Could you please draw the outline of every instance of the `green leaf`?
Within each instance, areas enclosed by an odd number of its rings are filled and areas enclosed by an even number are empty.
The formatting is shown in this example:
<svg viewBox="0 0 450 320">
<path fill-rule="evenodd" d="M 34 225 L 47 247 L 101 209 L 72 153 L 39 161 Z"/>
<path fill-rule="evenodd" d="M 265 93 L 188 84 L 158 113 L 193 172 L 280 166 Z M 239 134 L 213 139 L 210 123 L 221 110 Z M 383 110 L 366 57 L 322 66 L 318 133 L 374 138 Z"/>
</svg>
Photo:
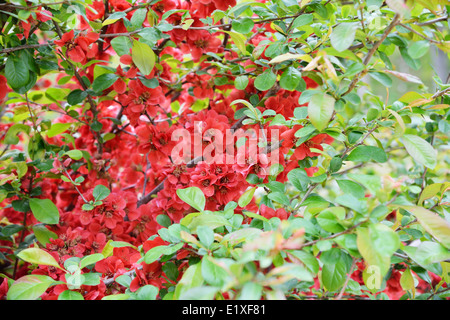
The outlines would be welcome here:
<svg viewBox="0 0 450 320">
<path fill-rule="evenodd" d="M 320 267 L 319 262 L 318 262 L 316 257 L 310 253 L 307 252 L 302 250 L 289 250 L 288 252 L 296 258 L 300 260 L 313 274 L 317 275 L 320 269 Z"/>
<path fill-rule="evenodd" d="M 102 22 L 102 26 L 104 26 L 112 24 L 125 17 L 126 17 L 126 13 L 124 12 L 116 12 L 112 14 L 106 19 Z"/>
<path fill-rule="evenodd" d="M 412 158 L 430 169 L 434 169 L 437 163 L 437 152 L 427 141 L 420 137 L 415 135 L 406 134 L 402 136 L 402 141 L 407 151 Z"/>
<path fill-rule="evenodd" d="M 341 207 L 332 207 L 326 209 L 319 214 L 316 219 L 321 228 L 328 232 L 335 233 L 341 232 L 346 229 L 336 220 L 345 218 L 345 209 Z"/>
<path fill-rule="evenodd" d="M 203 278 L 206 282 L 212 286 L 221 287 L 231 278 L 228 273 L 220 263 L 220 260 L 217 260 L 209 256 L 204 256 L 201 262 L 201 273 Z"/>
<path fill-rule="evenodd" d="M 306 191 L 307 188 L 310 182 L 310 178 L 308 177 L 306 172 L 305 170 L 300 168 L 298 168 L 291 170 L 287 175 L 288 179 L 294 186 L 297 190 L 302 191 Z"/>
<path fill-rule="evenodd" d="M 181 242 L 175 245 L 164 246 L 160 246 L 154 247 L 147 251 L 144 257 L 144 259 L 145 263 L 149 264 L 156 261 L 163 255 L 170 255 L 174 253 L 180 249 L 185 244 Z"/>
<path fill-rule="evenodd" d="M 119 37 L 115 37 L 111 40 L 111 44 L 116 53 L 120 56 L 124 55 L 128 55 L 130 54 L 130 50 L 132 47 L 132 43 L 129 37 L 125 36 L 117 36 Z"/>
<path fill-rule="evenodd" d="M 248 227 L 246 228 L 239 229 L 233 232 L 226 234 L 221 241 L 222 243 L 227 242 L 231 243 L 234 246 L 242 242 L 246 242 L 251 240 L 260 235 L 262 231 L 262 230 L 255 228 Z"/>
<path fill-rule="evenodd" d="M 176 286 L 174 295 L 175 299 L 179 299 L 182 294 L 188 290 L 203 285 L 204 280 L 201 274 L 201 263 L 196 263 L 198 264 L 191 265 L 184 271 L 182 278 L 178 282 Z"/>
<path fill-rule="evenodd" d="M 327 94 L 322 92 L 312 96 L 310 101 L 308 105 L 308 115 L 311 122 L 317 130 L 321 131 L 327 127 L 330 120 L 334 111 L 335 99 Z"/>
<path fill-rule="evenodd" d="M 400 208 L 406 210 L 414 215 L 425 230 L 431 234 L 435 238 L 448 249 L 450 249 L 450 223 L 436 214 L 431 211 L 419 206 L 400 206 Z"/>
<path fill-rule="evenodd" d="M 250 18 L 246 17 L 245 18 L 238 20 L 233 20 L 232 23 L 232 29 L 237 32 L 242 34 L 246 34 L 253 30 L 254 25 L 254 21 Z"/>
<path fill-rule="evenodd" d="M 21 251 L 17 255 L 19 258 L 29 263 L 35 264 L 42 265 L 52 266 L 57 268 L 62 269 L 52 255 L 45 251 L 41 249 L 37 248 L 28 248 Z"/>
<path fill-rule="evenodd" d="M 220 289 L 216 287 L 204 286 L 197 286 L 199 287 L 190 288 L 180 294 L 179 299 L 180 300 L 214 300 L 214 298 L 219 290 Z"/>
<path fill-rule="evenodd" d="M 80 160 L 83 156 L 83 155 L 82 151 L 74 149 L 75 150 L 70 150 L 64 153 L 64 155 L 66 155 L 75 160 Z"/>
<path fill-rule="evenodd" d="M 159 86 L 159 82 L 157 78 L 145 79 L 147 78 L 140 78 L 141 83 L 145 86 L 149 88 L 153 89 Z"/>
<path fill-rule="evenodd" d="M 430 241 L 422 241 L 418 247 L 412 247 L 410 246 L 402 248 L 412 259 L 422 266 L 426 266 L 431 264 L 436 263 L 450 259 L 450 251 L 445 247 L 439 243 Z M 415 248 L 412 250 L 408 249 Z"/>
<path fill-rule="evenodd" d="M 54 280 L 48 276 L 42 275 L 27 275 L 15 281 L 8 291 L 7 296 L 7 300 L 35 300 L 41 296 L 54 282 Z"/>
<path fill-rule="evenodd" d="M 214 229 L 222 226 L 231 225 L 228 220 L 223 217 L 224 216 L 213 214 L 203 214 L 201 215 L 193 218 L 192 220 L 187 227 L 192 231 L 190 232 L 196 233 L 198 226 L 206 226 L 214 230 Z"/>
<path fill-rule="evenodd" d="M 47 136 L 51 138 L 52 137 L 59 135 L 61 133 L 66 131 L 72 124 L 73 123 L 53 123 L 51 127 L 47 132 Z"/>
<path fill-rule="evenodd" d="M 132 59 L 134 63 L 140 71 L 144 76 L 149 75 L 153 69 L 156 60 L 155 55 L 152 49 L 146 44 L 140 42 L 136 40 L 133 40 L 132 53 Z"/>
<path fill-rule="evenodd" d="M 58 209 L 54 203 L 50 199 L 45 199 L 31 198 L 29 201 L 30 208 L 35 218 L 39 221 L 43 223 L 50 224 L 58 224 L 60 215 Z"/>
<path fill-rule="evenodd" d="M 339 171 L 342 166 L 343 162 L 341 157 L 340 156 L 336 156 L 332 158 L 330 162 L 330 172 L 334 173 L 335 172 Z"/>
<path fill-rule="evenodd" d="M 67 97 L 67 102 L 71 105 L 77 105 L 84 101 L 88 94 L 86 91 L 80 89 L 76 89 L 69 93 L 69 94 Z"/>
<path fill-rule="evenodd" d="M 249 82 L 249 80 L 247 76 L 238 76 L 237 78 L 236 76 L 234 83 L 237 90 L 245 90 Z"/>
<path fill-rule="evenodd" d="M 380 72 L 369 72 L 369 76 L 371 77 L 386 87 L 391 87 L 392 85 L 392 80 L 387 74 Z"/>
<path fill-rule="evenodd" d="M 424 200 L 429 199 L 433 197 L 439 193 L 442 185 L 442 183 L 435 183 L 430 185 L 429 185 L 424 188 L 421 194 L 417 204 L 421 206 L 424 201 Z"/>
<path fill-rule="evenodd" d="M 31 128 L 29 126 L 22 124 L 13 124 L 8 130 L 6 134 L 4 139 L 4 143 L 8 144 L 12 144 L 15 145 L 19 143 L 19 137 L 16 135 L 20 132 L 24 132 L 28 134 L 29 134 Z"/>
<path fill-rule="evenodd" d="M 342 287 L 345 282 L 346 278 L 350 268 L 349 263 L 351 264 L 351 258 L 345 253 L 342 250 L 335 248 L 327 251 L 321 256 L 321 261 L 323 262 L 322 275 L 322 282 L 324 286 L 327 290 L 332 292 L 337 290 Z"/>
<path fill-rule="evenodd" d="M 354 180 L 359 183 L 365 187 L 374 195 L 378 194 L 377 193 L 381 188 L 381 180 L 379 175 L 375 175 L 357 174 L 350 173 L 349 172 L 348 177 Z"/>
<path fill-rule="evenodd" d="M 300 281 L 310 282 L 314 281 L 314 280 L 310 272 L 304 266 L 291 263 L 285 263 L 283 265 L 271 270 L 270 273 L 271 274 L 278 276 L 283 276 L 296 279 Z"/>
<path fill-rule="evenodd" d="M 84 300 L 84 298 L 81 293 L 77 292 L 78 291 L 65 290 L 58 296 L 58 300 Z"/>
<path fill-rule="evenodd" d="M 116 248 L 129 247 L 136 249 L 137 249 L 137 247 L 127 242 L 123 241 L 111 241 L 110 244 L 111 246 Z"/>
<path fill-rule="evenodd" d="M 395 251 L 399 248 L 400 242 L 398 234 L 385 225 L 380 223 L 381 224 L 372 224 L 367 228 L 357 228 L 357 246 L 360 253 L 368 265 L 378 267 L 380 272 L 378 273 L 383 277 L 388 272 L 390 265 L 390 258 Z"/>
<path fill-rule="evenodd" d="M 130 20 L 132 26 L 137 27 L 141 27 L 147 15 L 147 9 L 145 8 L 141 8 L 137 10 L 136 10 Z"/>
<path fill-rule="evenodd" d="M 255 78 L 254 85 L 258 90 L 262 91 L 266 91 L 272 88 L 274 86 L 277 77 L 269 68 L 262 73 Z"/>
<path fill-rule="evenodd" d="M 346 194 L 350 194 L 354 196 L 355 198 L 360 199 L 365 197 L 365 191 L 363 187 L 359 184 L 350 180 L 336 180 L 338 184 L 340 189 Z"/>
<path fill-rule="evenodd" d="M 37 240 L 44 246 L 48 243 L 50 243 L 50 239 L 57 239 L 58 235 L 55 233 L 49 230 L 45 227 L 45 225 L 40 224 L 38 225 L 33 225 L 32 229 Z"/>
<path fill-rule="evenodd" d="M 253 282 L 248 282 L 246 283 L 245 283 L 238 297 L 238 300 L 260 300 L 262 294 L 263 288 L 261 284 Z"/>
<path fill-rule="evenodd" d="M 425 40 L 420 40 L 422 41 L 417 41 L 412 43 L 408 48 L 407 50 L 409 55 L 412 59 L 418 59 L 422 57 L 429 51 L 430 45 L 429 41 Z"/>
<path fill-rule="evenodd" d="M 7 83 L 13 88 L 19 88 L 24 86 L 28 83 L 30 78 L 30 74 L 26 60 L 14 55 L 10 55 L 6 60 L 5 69 L 5 75 L 7 79 Z"/>
<path fill-rule="evenodd" d="M 358 199 L 351 194 L 344 194 L 335 198 L 335 201 L 339 204 L 346 207 L 350 208 L 355 211 L 359 213 L 365 213 L 367 210 L 367 202 L 361 199 Z"/>
<path fill-rule="evenodd" d="M 268 194 L 268 198 L 272 200 L 281 204 L 288 205 L 290 204 L 290 200 L 289 199 L 286 195 L 285 193 L 277 192 L 272 192 Z"/>
<path fill-rule="evenodd" d="M 128 294 L 111 294 L 113 295 L 108 295 L 103 297 L 101 300 L 126 300 L 130 299 L 130 295 Z"/>
<path fill-rule="evenodd" d="M 111 191 L 106 186 L 102 185 L 98 185 L 94 188 L 93 192 L 93 196 L 96 201 L 102 200 L 109 196 L 109 195 Z"/>
<path fill-rule="evenodd" d="M 119 76 L 113 73 L 105 73 L 95 78 L 91 88 L 97 93 L 101 93 L 106 89 L 113 85 L 119 77 Z"/>
<path fill-rule="evenodd" d="M 206 202 L 206 199 L 203 193 L 200 188 L 196 187 L 187 187 L 189 188 L 181 189 L 177 189 L 176 192 L 179 198 L 191 206 L 199 211 L 204 211 L 205 206 Z"/>
<path fill-rule="evenodd" d="M 383 163 L 387 161 L 387 156 L 384 150 L 381 149 L 377 147 L 371 146 L 364 146 L 362 145 L 357 147 L 350 153 L 346 159 L 346 160 L 356 162 L 365 162 L 374 161 L 379 163 Z"/>
<path fill-rule="evenodd" d="M 249 204 L 253 198 L 253 196 L 256 190 L 256 187 L 253 187 L 245 192 L 241 195 L 238 201 L 238 205 L 242 208 L 243 208 Z"/>
<path fill-rule="evenodd" d="M 294 19 L 294 20 L 292 24 L 292 29 L 294 29 L 305 25 L 309 25 L 313 20 L 313 14 L 303 14 Z"/>
<path fill-rule="evenodd" d="M 152 285 L 146 285 L 138 289 L 137 294 L 137 300 L 156 300 L 157 294 L 158 296 L 159 291 L 158 287 L 156 287 Z"/>
<path fill-rule="evenodd" d="M 214 233 L 212 229 L 208 227 L 203 225 L 199 225 L 196 230 L 201 244 L 203 244 L 206 248 L 210 248 L 214 241 Z"/>
<path fill-rule="evenodd" d="M 335 28 L 330 36 L 331 45 L 337 50 L 341 52 L 345 50 L 351 46 L 354 40 L 356 32 L 359 24 L 355 22 L 350 23 L 341 23 Z"/>
<path fill-rule="evenodd" d="M 403 273 L 400 279 L 400 284 L 404 291 L 405 290 L 415 290 L 414 278 L 413 276 L 410 268 L 407 268 Z"/>
<path fill-rule="evenodd" d="M 99 253 L 94 253 L 96 254 L 93 254 L 83 257 L 80 262 L 80 269 L 86 268 L 85 267 L 96 263 L 99 261 L 104 259 L 105 258 L 103 254 Z"/>
<path fill-rule="evenodd" d="M 288 67 L 283 73 L 280 78 L 280 86 L 284 89 L 290 91 L 292 91 L 296 89 L 302 79 L 302 75 L 300 71 L 293 67 Z"/>
<path fill-rule="evenodd" d="M 247 53 L 246 46 L 245 41 L 246 43 L 246 37 L 243 35 L 242 34 L 231 31 L 227 31 L 221 30 L 221 31 L 226 33 L 229 34 L 230 37 L 236 46 L 241 52 L 241 53 L 245 54 Z"/>
</svg>

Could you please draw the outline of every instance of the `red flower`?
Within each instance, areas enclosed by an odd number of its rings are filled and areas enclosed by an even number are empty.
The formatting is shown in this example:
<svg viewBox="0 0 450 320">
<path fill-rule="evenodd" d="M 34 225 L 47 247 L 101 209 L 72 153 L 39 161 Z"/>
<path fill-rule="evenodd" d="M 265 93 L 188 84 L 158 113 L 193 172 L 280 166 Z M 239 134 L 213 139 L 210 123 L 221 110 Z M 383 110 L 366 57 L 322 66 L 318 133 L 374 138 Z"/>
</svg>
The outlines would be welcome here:
<svg viewBox="0 0 450 320">
<path fill-rule="evenodd" d="M 148 154 L 149 162 L 153 164 L 163 160 L 167 161 L 167 160 L 170 155 L 172 150 L 175 145 L 175 141 L 172 141 L 172 133 L 175 129 L 175 126 L 169 126 L 168 122 L 161 122 L 156 125 L 141 125 L 136 128 L 136 134 L 138 135 L 140 142 L 138 149 L 139 152 L 143 154 Z"/>
<path fill-rule="evenodd" d="M 79 63 L 85 64 L 88 58 L 94 58 L 98 51 L 97 46 L 90 48 L 90 45 L 97 41 L 99 37 L 99 34 L 93 32 L 89 32 L 86 36 L 79 36 L 74 39 L 74 31 L 73 29 L 67 33 L 63 34 L 60 40 L 53 41 L 58 46 L 67 46 L 67 54 L 70 59 L 76 62 L 81 62 Z"/>
<path fill-rule="evenodd" d="M 281 114 L 287 118 L 292 117 L 294 109 L 299 106 L 297 101 L 292 97 L 291 96 L 285 97 L 279 92 L 276 95 L 268 98 L 265 102 L 265 104 L 266 108 L 274 110 L 277 114 Z"/>
<path fill-rule="evenodd" d="M 95 268 L 96 271 L 102 273 L 103 276 L 109 278 L 113 278 L 115 279 L 126 272 L 126 270 L 122 261 L 118 258 L 114 256 L 110 256 L 96 263 Z"/>
<path fill-rule="evenodd" d="M 136 270 L 136 275 L 130 284 L 130 291 L 133 292 L 137 291 L 141 287 L 147 285 L 153 285 L 159 288 L 162 286 L 163 281 L 161 278 L 162 271 L 161 268 L 161 264 L 157 261 L 150 264 L 143 264 L 142 270 Z"/>
<path fill-rule="evenodd" d="M 5 98 L 9 90 L 7 84 L 7 80 L 5 76 L 1 75 L 0 76 L 0 101 L 4 98 Z"/>
<path fill-rule="evenodd" d="M 322 143 L 331 144 L 334 140 L 332 137 L 326 134 L 318 134 L 309 140 L 305 142 L 296 148 L 293 155 L 291 159 L 303 160 L 307 157 L 313 157 L 318 156 L 321 154 L 311 151 L 311 147 L 319 150 L 323 150 Z"/>
<path fill-rule="evenodd" d="M 0 278 L 0 281 L 2 281 L 0 287 L 0 300 L 6 300 L 6 298 L 8 290 L 8 282 L 6 278 Z"/>
<path fill-rule="evenodd" d="M 107 198 L 103 200 L 103 204 L 95 207 L 93 210 L 87 211 L 82 210 L 80 217 L 80 222 L 84 225 L 88 225 L 94 219 L 100 224 L 111 230 L 116 228 L 117 224 L 123 221 L 126 215 L 125 208 L 127 203 L 123 196 L 116 193 L 111 193 Z M 91 197 L 93 196 L 87 193 L 86 197 Z"/>
<path fill-rule="evenodd" d="M 86 14 L 87 18 L 91 21 L 95 20 L 100 19 L 104 16 L 105 12 L 105 7 L 103 2 L 101 1 L 94 1 L 90 7 L 89 5 L 86 9 Z"/>
<path fill-rule="evenodd" d="M 187 42 L 194 61 L 198 62 L 203 53 L 209 52 L 218 53 L 220 47 L 222 43 L 220 39 L 212 35 L 206 30 L 191 30 L 189 29 L 187 33 Z"/>
</svg>

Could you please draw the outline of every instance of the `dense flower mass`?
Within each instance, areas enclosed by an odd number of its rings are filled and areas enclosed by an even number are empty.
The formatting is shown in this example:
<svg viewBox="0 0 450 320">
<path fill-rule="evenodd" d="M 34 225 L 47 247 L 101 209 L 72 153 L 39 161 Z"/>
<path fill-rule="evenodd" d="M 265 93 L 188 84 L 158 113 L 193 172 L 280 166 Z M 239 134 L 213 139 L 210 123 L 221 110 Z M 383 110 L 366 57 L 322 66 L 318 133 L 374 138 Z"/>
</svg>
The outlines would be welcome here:
<svg viewBox="0 0 450 320">
<path fill-rule="evenodd" d="M 399 43 L 402 55 L 413 61 L 405 39 L 375 30 L 366 38 L 352 30 L 370 22 L 340 22 L 360 13 L 325 1 L 258 1 L 252 5 L 232 0 L 184 0 L 139 1 L 111 0 L 69 5 L 62 3 L 19 6 L 12 2 L 3 5 L 18 25 L 2 24 L 0 59 L 5 61 L 0 76 L 0 300 L 21 298 L 50 300 L 74 298 L 98 300 L 114 296 L 118 298 L 161 299 L 191 298 L 195 288 L 207 299 L 307 298 L 311 297 L 381 299 L 411 298 L 448 289 L 448 221 L 430 212 L 448 204 L 447 184 L 425 177 L 437 164 L 416 147 L 425 145 L 430 154 L 435 153 L 432 145 L 443 141 L 440 131 L 449 130 L 444 115 L 448 100 L 427 109 L 435 112 L 429 142 L 416 139 L 404 124 L 416 123 L 404 112 L 433 101 L 432 94 L 410 93 L 389 110 L 375 93 L 362 103 L 352 81 L 368 73 L 369 63 L 361 59 L 365 42 L 371 41 L 369 59 L 379 50 L 394 50 Z M 359 175 L 344 175 L 370 161 L 380 164 L 387 162 L 385 148 L 404 133 L 405 149 L 426 169 L 412 179 L 395 179 L 384 172 L 369 171 Z M 382 51 L 377 66 L 383 64 L 383 70 L 369 70 L 376 80 L 389 84 L 389 55 Z M 346 47 L 327 26 L 325 20 L 342 27 L 352 40 Z M 29 280 L 41 284 L 44 290 L 17 292 L 18 283 Z M 378 134 L 380 129 L 396 126 L 395 135 L 385 141 Z M 337 183 L 325 193 L 316 191 L 331 180 Z M 359 104 L 370 105 L 370 112 L 357 113 Z M 393 75 L 417 83 L 414 75 Z M 389 9 L 386 21 L 399 22 Z M 367 10 L 367 19 L 382 12 Z M 429 248 L 443 256 L 424 254 Z M 381 194 L 381 175 L 387 192 Z M 342 170 L 347 161 L 358 163 Z M 430 227 L 426 219 L 435 219 Z M 448 48 L 448 41 L 439 48 Z"/>
</svg>

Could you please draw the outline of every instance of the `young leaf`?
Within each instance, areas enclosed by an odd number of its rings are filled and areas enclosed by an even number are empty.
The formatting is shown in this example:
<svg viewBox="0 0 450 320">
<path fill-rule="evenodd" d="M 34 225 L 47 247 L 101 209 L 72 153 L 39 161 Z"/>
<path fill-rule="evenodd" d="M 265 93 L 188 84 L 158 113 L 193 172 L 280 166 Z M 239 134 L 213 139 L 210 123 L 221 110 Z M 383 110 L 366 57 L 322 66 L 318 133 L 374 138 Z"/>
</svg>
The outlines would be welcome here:
<svg viewBox="0 0 450 320">
<path fill-rule="evenodd" d="M 9 289 L 7 295 L 7 300 L 35 300 L 41 296 L 54 282 L 54 280 L 48 276 L 42 275 L 28 275 L 17 279 Z"/>
<path fill-rule="evenodd" d="M 53 266 L 54 267 L 62 269 L 59 265 L 58 263 L 52 255 L 45 251 L 41 249 L 37 248 L 28 248 L 21 251 L 17 255 L 19 258 L 29 263 L 41 265 Z"/>
<path fill-rule="evenodd" d="M 256 188 L 255 187 L 248 190 L 243 194 L 241 196 L 238 201 L 238 205 L 243 208 L 249 204 L 253 198 Z"/>
<path fill-rule="evenodd" d="M 191 206 L 199 211 L 204 211 L 205 206 L 206 202 L 206 199 L 203 193 L 200 188 L 196 187 L 187 187 L 189 188 L 181 189 L 177 189 L 177 191 L 176 192 L 179 198 Z"/>
<path fill-rule="evenodd" d="M 134 63 L 140 71 L 144 76 L 149 75 L 153 69 L 156 60 L 155 55 L 152 49 L 147 44 L 134 40 L 132 48 L 132 59 Z"/>
<path fill-rule="evenodd" d="M 405 134 L 402 138 L 403 143 L 406 149 L 410 156 L 414 158 L 418 162 L 422 164 L 430 169 L 434 169 L 436 165 L 437 161 L 437 153 L 435 149 L 428 142 L 422 138 L 418 136 L 407 134 Z"/>
<path fill-rule="evenodd" d="M 330 120 L 334 111 L 335 99 L 327 94 L 322 92 L 312 96 L 310 101 L 308 105 L 308 115 L 311 122 L 317 130 L 321 131 L 327 127 Z"/>
</svg>

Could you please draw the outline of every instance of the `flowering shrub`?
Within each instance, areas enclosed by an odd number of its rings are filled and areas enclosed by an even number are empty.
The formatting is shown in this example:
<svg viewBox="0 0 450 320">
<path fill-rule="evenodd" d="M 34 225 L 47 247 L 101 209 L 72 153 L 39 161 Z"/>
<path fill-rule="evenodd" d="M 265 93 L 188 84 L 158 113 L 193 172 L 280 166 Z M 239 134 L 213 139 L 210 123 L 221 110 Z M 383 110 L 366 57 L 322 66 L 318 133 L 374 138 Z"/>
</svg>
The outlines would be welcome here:
<svg viewBox="0 0 450 320">
<path fill-rule="evenodd" d="M 306 1 L 164 0 L 142 1 L 123 0 L 47 2 L 19 0 L 0 3 L 0 71 L 0 299 L 87 300 L 138 299 L 448 299 L 450 291 L 450 233 L 448 152 L 450 85 L 428 68 L 430 51 L 449 57 L 448 1 Z"/>
</svg>

